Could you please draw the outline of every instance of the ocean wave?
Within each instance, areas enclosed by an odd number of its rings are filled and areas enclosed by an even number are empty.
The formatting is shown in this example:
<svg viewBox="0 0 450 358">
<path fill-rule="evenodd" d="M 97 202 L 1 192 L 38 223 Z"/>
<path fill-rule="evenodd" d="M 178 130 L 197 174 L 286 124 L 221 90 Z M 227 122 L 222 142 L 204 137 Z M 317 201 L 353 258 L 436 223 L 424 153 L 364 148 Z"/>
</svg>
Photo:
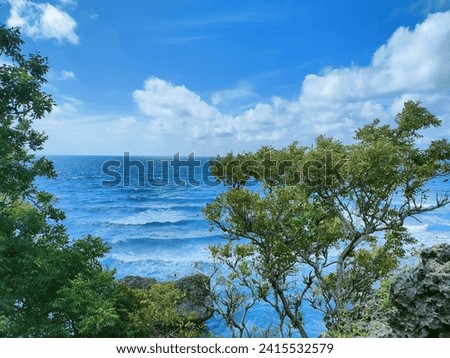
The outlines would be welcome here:
<svg viewBox="0 0 450 358">
<path fill-rule="evenodd" d="M 179 269 L 178 265 L 189 267 L 193 269 L 197 263 L 212 263 L 212 258 L 207 247 L 203 247 L 200 245 L 188 245 L 192 247 L 185 247 L 181 246 L 176 248 L 172 248 L 156 247 L 152 250 L 141 250 L 137 249 L 131 250 L 122 250 L 118 252 L 114 252 L 109 255 L 111 262 L 119 263 L 124 268 L 131 265 L 136 265 L 151 271 L 157 270 L 164 271 L 167 273 L 175 273 Z M 162 270 L 163 266 L 169 266 L 175 271 Z M 147 276 L 148 272 L 143 275 Z"/>
<path fill-rule="evenodd" d="M 175 231 L 167 230 L 153 230 L 150 236 L 143 237 L 141 233 L 129 233 L 120 235 L 116 235 L 113 240 L 108 241 L 112 244 L 116 245 L 132 245 L 142 243 L 155 242 L 162 241 L 160 242 L 175 241 L 205 241 L 209 244 L 218 240 L 222 240 L 222 236 L 212 232 L 207 229 L 197 230 L 187 229 L 189 230 L 179 230 Z"/>
<path fill-rule="evenodd" d="M 150 201 L 145 203 L 141 202 L 137 203 L 135 202 L 127 204 L 127 210 L 131 212 L 141 213 L 142 211 L 149 210 L 157 210 L 162 211 L 167 210 L 181 212 L 179 211 L 187 212 L 185 211 L 194 212 L 201 214 L 203 208 L 205 204 L 201 203 L 175 202 Z M 113 204 L 111 209 L 118 210 L 123 210 L 123 207 L 119 204 Z"/>
<path fill-rule="evenodd" d="M 195 217 L 193 218 L 188 216 L 185 212 L 175 210 L 165 209 L 148 209 L 140 213 L 121 218 L 114 219 L 107 222 L 109 224 L 124 226 L 139 226 L 155 224 L 163 224 L 168 223 L 172 224 L 192 221 L 194 219 L 198 219 Z"/>
<path fill-rule="evenodd" d="M 201 261 L 194 262 L 189 260 L 166 261 L 150 260 L 129 262 L 125 262 L 109 256 L 103 260 L 103 264 L 107 266 L 117 268 L 117 273 L 116 277 L 119 279 L 129 275 L 135 275 L 145 277 L 151 277 L 161 281 L 174 279 L 183 277 L 191 274 L 198 273 L 198 271 L 195 267 L 195 263 L 199 264 L 203 267 L 209 267 L 210 263 Z"/>
</svg>

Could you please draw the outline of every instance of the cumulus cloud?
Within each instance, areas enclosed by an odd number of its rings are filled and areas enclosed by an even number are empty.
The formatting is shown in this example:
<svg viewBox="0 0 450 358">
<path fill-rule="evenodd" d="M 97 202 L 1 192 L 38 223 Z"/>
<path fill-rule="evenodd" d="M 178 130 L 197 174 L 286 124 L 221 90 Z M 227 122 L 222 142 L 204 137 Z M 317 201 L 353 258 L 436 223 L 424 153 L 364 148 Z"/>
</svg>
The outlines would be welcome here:
<svg viewBox="0 0 450 358">
<path fill-rule="evenodd" d="M 184 86 L 178 86 L 155 77 L 153 77 L 145 81 L 144 90 L 136 90 L 133 95 L 136 102 L 143 113 L 156 118 L 185 118 L 194 117 L 200 120 L 213 118 L 219 112 L 201 99 L 200 96 L 189 90 Z"/>
<path fill-rule="evenodd" d="M 60 42 L 67 41 L 73 44 L 78 44 L 79 40 L 78 36 L 75 32 L 77 25 L 76 21 L 65 11 L 48 3 L 37 3 L 27 0 L 9 0 L 11 7 L 10 12 L 10 16 L 7 20 L 7 25 L 12 27 L 14 26 L 21 27 L 23 33 L 35 39 L 55 39 Z M 74 5 L 74 1 L 62 1 L 61 5 Z"/>
<path fill-rule="evenodd" d="M 347 127 L 349 131 L 373 118 L 392 118 L 401 108 L 406 99 L 420 100 L 431 110 L 438 115 L 447 115 L 449 107 L 450 71 L 450 12 L 433 14 L 413 29 L 402 27 L 396 30 L 389 40 L 375 52 L 369 65 L 365 67 L 353 67 L 329 69 L 322 75 L 311 74 L 305 77 L 297 104 L 302 114 L 301 123 L 310 125 L 317 131 L 341 126 L 341 132 Z"/>
<path fill-rule="evenodd" d="M 183 86 L 179 86 L 155 77 L 152 77 L 145 82 L 143 90 L 136 90 L 133 94 L 134 99 L 140 111 L 152 119 L 149 123 L 155 136 L 167 135 L 181 137 L 188 140 L 197 141 L 203 140 L 221 142 L 225 140 L 242 141 L 247 142 L 255 140 L 271 140 L 279 138 L 281 131 L 286 131 L 287 120 L 277 122 L 277 112 L 284 111 L 285 103 L 281 104 L 282 99 L 276 99 L 270 104 L 261 103 L 240 115 L 233 116 L 222 113 L 219 109 L 203 100 L 200 96 Z"/>
<path fill-rule="evenodd" d="M 124 116 L 81 119 L 78 109 L 83 105 L 73 98 L 65 98 L 50 118 L 46 131 L 50 136 L 49 149 L 57 154 L 70 146 L 78 153 L 118 153 L 129 151 L 135 154 L 170 154 L 179 151 L 185 154 L 194 151 L 201 154 L 223 153 L 229 151 L 253 150 L 265 143 L 281 147 L 297 139 L 303 144 L 310 144 L 317 134 L 328 134 L 343 140 L 350 140 L 355 129 L 375 118 L 391 120 L 401 109 L 405 100 L 420 100 L 431 111 L 446 122 L 438 131 L 430 132 L 433 137 L 450 137 L 450 40 L 450 12 L 432 14 L 422 23 L 412 28 L 400 28 L 373 54 L 371 62 L 366 66 L 353 66 L 327 69 L 320 74 L 310 74 L 302 80 L 300 93 L 293 99 L 274 97 L 268 101 L 254 104 L 249 108 L 236 112 L 227 111 L 229 105 L 237 104 L 239 94 L 254 102 L 254 92 L 250 85 L 239 84 L 236 88 L 216 92 L 204 99 L 186 86 L 155 77 L 147 78 L 142 88 L 134 91 L 132 97 L 140 112 Z M 70 138 L 61 136 L 65 118 L 72 114 Z"/>
<path fill-rule="evenodd" d="M 255 94 L 249 87 L 241 86 L 234 89 L 213 93 L 210 104 L 188 88 L 153 77 L 147 80 L 143 90 L 134 91 L 134 99 L 142 113 L 151 118 L 150 123 L 156 136 L 170 134 L 179 137 L 207 140 L 211 143 L 223 144 L 223 140 L 242 143 L 243 147 L 254 144 L 259 146 L 262 142 L 286 144 L 295 139 L 310 141 L 318 134 L 323 133 L 344 138 L 351 138 L 353 130 L 375 118 L 392 119 L 407 99 L 420 100 L 432 111 L 438 115 L 445 115 L 450 112 L 450 18 L 450 12 L 433 14 L 413 29 L 401 27 L 375 52 L 368 66 L 327 69 L 323 74 L 311 74 L 305 77 L 298 97 L 292 101 L 277 97 L 272 98 L 268 103 L 258 103 L 238 114 L 226 115 L 219 110 L 223 105 L 238 100 L 238 96 L 251 97 Z"/>
<path fill-rule="evenodd" d="M 224 115 L 219 110 L 205 102 L 196 94 L 188 89 L 184 86 L 179 86 L 155 77 L 147 79 L 144 85 L 144 89 L 134 91 L 133 98 L 141 112 L 152 119 L 151 124 L 155 136 L 185 133 L 190 139 L 202 139 L 210 129 L 211 123 L 222 123 L 227 120 Z M 217 133 L 218 129 L 217 127 L 213 130 Z"/>
<path fill-rule="evenodd" d="M 370 65 L 366 67 L 358 67 L 328 70 L 323 76 L 311 75 L 307 76 L 303 84 L 303 100 L 308 101 L 314 100 L 331 101 L 345 99 L 356 99 L 360 100 L 394 94 L 407 90 L 433 90 L 450 86 L 450 68 L 448 64 L 450 60 L 450 12 L 430 15 L 428 19 L 413 30 L 402 27 L 395 32 L 385 45 L 381 46 L 374 54 Z"/>
</svg>

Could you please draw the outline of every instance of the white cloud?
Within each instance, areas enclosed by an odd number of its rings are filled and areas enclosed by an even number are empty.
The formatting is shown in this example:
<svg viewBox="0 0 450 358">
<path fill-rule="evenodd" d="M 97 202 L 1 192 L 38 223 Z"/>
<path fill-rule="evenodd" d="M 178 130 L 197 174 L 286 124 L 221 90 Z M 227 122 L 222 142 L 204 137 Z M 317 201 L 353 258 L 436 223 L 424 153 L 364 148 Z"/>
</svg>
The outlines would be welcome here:
<svg viewBox="0 0 450 358">
<path fill-rule="evenodd" d="M 76 98 L 68 96 L 61 96 L 57 101 L 57 105 L 54 107 L 52 112 L 49 117 L 59 117 L 63 116 L 65 117 L 79 113 L 79 111 L 83 104 L 83 102 Z"/>
<path fill-rule="evenodd" d="M 60 42 L 67 41 L 73 44 L 79 44 L 79 38 L 75 32 L 77 25 L 76 21 L 65 11 L 48 3 L 37 3 L 27 0 L 9 0 L 11 7 L 10 16 L 7 20 L 7 25 L 12 27 L 15 26 L 22 28 L 23 33 L 35 39 L 55 39 Z M 63 1 L 64 5 L 68 5 L 69 2 Z"/>
<path fill-rule="evenodd" d="M 154 77 L 148 79 L 142 88 L 133 92 L 133 98 L 140 112 L 132 115 L 81 120 L 76 110 L 82 105 L 68 97 L 52 116 L 49 133 L 52 152 L 57 152 L 58 140 L 63 149 L 70 143 L 76 153 L 118 153 L 129 151 L 135 154 L 170 154 L 179 151 L 185 154 L 194 151 L 201 154 L 224 153 L 228 151 L 254 150 L 264 144 L 279 146 L 298 140 L 303 144 L 310 144 L 317 134 L 327 134 L 343 140 L 351 139 L 355 129 L 375 118 L 392 120 L 408 99 L 421 100 L 428 109 L 446 122 L 439 130 L 429 132 L 432 137 L 450 136 L 450 40 L 450 12 L 433 14 L 413 29 L 400 28 L 374 54 L 370 64 L 366 66 L 329 69 L 320 75 L 312 74 L 305 77 L 298 97 L 292 100 L 276 97 L 265 103 L 258 103 L 237 113 L 223 110 L 239 101 L 239 96 L 253 100 L 254 93 L 250 85 L 241 84 L 234 88 L 213 93 L 209 102 L 187 87 Z M 71 122 L 70 138 L 61 136 L 60 122 L 71 113 L 77 119 Z"/>
<path fill-rule="evenodd" d="M 61 73 L 61 79 L 65 80 L 74 79 L 75 79 L 75 73 L 71 71 L 65 70 L 64 69 Z"/>
<path fill-rule="evenodd" d="M 434 113 L 444 119 L 448 119 L 450 96 L 450 66 L 450 12 L 432 14 L 422 23 L 411 29 L 402 27 L 395 31 L 389 40 L 374 53 L 371 63 L 365 67 L 351 67 L 326 70 L 323 75 L 308 75 L 304 81 L 298 103 L 302 125 L 311 125 L 316 133 L 320 130 L 342 137 L 346 136 L 344 130 L 351 131 L 373 118 L 392 119 L 401 109 L 405 100 L 420 100 Z"/>
<path fill-rule="evenodd" d="M 433 15 L 413 30 L 400 27 L 386 43 L 377 50 L 369 66 L 331 69 L 322 75 L 309 75 L 304 80 L 301 93 L 297 100 L 289 101 L 275 96 L 270 103 L 260 103 L 238 115 L 232 116 L 221 113 L 217 107 L 228 101 L 235 101 L 240 96 L 250 96 L 254 93 L 245 87 L 217 92 L 211 98 L 212 104 L 208 104 L 196 94 L 183 86 L 177 86 L 160 79 L 152 78 L 146 82 L 144 90 L 135 91 L 134 98 L 142 113 L 152 118 L 151 124 L 155 137 L 170 135 L 177 138 L 202 139 L 220 146 L 226 137 L 228 142 L 240 142 L 242 147 L 249 145 L 259 145 L 264 142 L 286 144 L 294 139 L 311 140 L 316 134 L 325 133 L 341 138 L 350 138 L 354 129 L 376 117 L 393 118 L 407 99 L 421 100 L 427 105 L 445 114 L 449 108 L 450 69 L 447 65 L 450 61 L 450 12 Z"/>
<path fill-rule="evenodd" d="M 234 88 L 225 90 L 217 91 L 212 94 L 211 99 L 211 103 L 216 106 L 221 105 L 231 106 L 236 104 L 236 102 L 241 103 L 239 102 L 257 97 L 257 95 L 248 84 L 241 84 Z"/>
<path fill-rule="evenodd" d="M 50 69 L 49 73 L 48 74 L 48 79 L 52 81 L 59 81 L 72 80 L 76 78 L 75 73 L 72 71 L 67 70 L 57 71 Z"/>
<path fill-rule="evenodd" d="M 234 116 L 223 113 L 218 109 L 243 97 L 249 98 L 255 95 L 249 86 L 241 85 L 234 89 L 215 92 L 209 104 L 184 86 L 179 86 L 154 77 L 146 81 L 143 90 L 134 91 L 134 99 L 142 113 L 151 118 L 149 124 L 153 129 L 154 137 L 169 136 L 184 141 L 203 139 L 218 146 L 224 145 L 224 137 L 228 143 L 240 143 L 244 149 L 248 146 L 266 144 L 286 144 L 295 139 L 310 142 L 318 134 L 324 133 L 340 138 L 351 138 L 355 128 L 375 118 L 392 119 L 407 99 L 420 100 L 436 115 L 446 115 L 450 110 L 450 40 L 450 12 L 433 14 L 413 29 L 399 28 L 384 45 L 377 49 L 369 66 L 328 69 L 321 75 L 310 74 L 304 79 L 301 92 L 298 98 L 292 101 L 275 97 L 268 103 L 259 103 Z"/>
<path fill-rule="evenodd" d="M 153 76 L 145 82 L 144 90 L 136 90 L 133 95 L 136 102 L 140 109 L 143 113 L 155 118 L 165 118 L 170 119 L 177 118 L 181 120 L 192 117 L 199 118 L 197 120 L 214 118 L 219 112 L 205 102 L 196 94 L 188 89 L 184 86 L 177 86 Z"/>
<path fill-rule="evenodd" d="M 133 98 L 141 112 L 151 118 L 149 125 L 154 138 L 162 135 L 173 136 L 185 134 L 185 139 L 197 140 L 204 138 L 211 129 L 210 126 L 214 123 L 222 123 L 226 120 L 225 116 L 214 107 L 208 104 L 200 98 L 201 97 L 189 90 L 184 86 L 178 86 L 158 78 L 152 77 L 145 82 L 143 90 L 136 90 L 133 94 Z M 219 127 L 215 126 L 214 131 L 217 133 Z"/>
<path fill-rule="evenodd" d="M 303 84 L 303 100 L 307 101 L 318 100 L 322 101 L 349 100 L 362 100 L 377 97 L 387 96 L 405 91 L 424 91 L 450 87 L 450 40 L 450 12 L 430 15 L 424 23 L 417 25 L 413 31 L 403 27 L 395 32 L 385 45 L 381 46 L 374 54 L 370 65 L 366 67 L 354 67 L 328 70 L 323 76 L 311 75 L 307 76 Z"/>
</svg>

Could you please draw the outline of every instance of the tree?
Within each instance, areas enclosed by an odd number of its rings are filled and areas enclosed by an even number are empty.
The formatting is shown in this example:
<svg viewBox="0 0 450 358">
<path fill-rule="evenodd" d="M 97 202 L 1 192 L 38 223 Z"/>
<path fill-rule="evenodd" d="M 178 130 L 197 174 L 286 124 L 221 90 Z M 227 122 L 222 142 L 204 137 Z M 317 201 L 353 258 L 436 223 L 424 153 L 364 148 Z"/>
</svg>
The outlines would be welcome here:
<svg viewBox="0 0 450 358">
<path fill-rule="evenodd" d="M 52 110 L 54 103 L 51 96 L 42 91 L 48 67 L 47 59 L 36 53 L 27 57 L 22 54 L 20 32 L 17 28 L 0 27 L 0 55 L 4 56 L 4 63 L 0 68 L 0 337 L 146 337 L 150 335 L 183 337 L 203 334 L 203 325 L 188 316 L 181 316 L 176 310 L 176 303 L 182 293 L 169 285 L 157 285 L 149 291 L 134 290 L 117 282 L 114 277 L 115 271 L 102 267 L 100 260 L 110 249 L 100 238 L 89 235 L 77 240 L 70 239 L 62 222 L 65 216 L 56 206 L 56 199 L 51 194 L 39 189 L 34 182 L 37 177 L 55 178 L 56 174 L 52 162 L 44 157 L 36 158 L 36 153 L 42 149 L 47 137 L 33 128 L 34 121 L 41 119 Z"/>
<path fill-rule="evenodd" d="M 165 283 L 155 283 L 145 289 L 133 289 L 132 291 L 138 303 L 136 308 L 130 315 L 130 328 L 134 337 L 173 338 L 191 338 L 204 336 L 206 332 L 204 324 L 198 320 L 194 312 L 180 311 L 180 303 L 185 296 L 183 292 L 177 288 L 175 282 L 167 282 Z"/>
<path fill-rule="evenodd" d="M 45 75 L 48 70 L 47 59 L 37 54 L 23 56 L 21 48 L 22 44 L 19 29 L 0 27 L 0 53 L 5 61 L 0 68 L 0 337 L 47 337 L 104 335 L 110 329 L 119 327 L 120 301 L 116 296 L 113 272 L 103 269 L 98 260 L 108 252 L 108 247 L 98 238 L 90 236 L 72 242 L 61 223 L 65 214 L 55 206 L 56 199 L 50 194 L 37 188 L 33 181 L 38 177 L 54 178 L 56 174 L 51 162 L 44 157 L 36 158 L 36 152 L 42 149 L 47 137 L 32 127 L 33 122 L 42 118 L 52 110 L 54 103 L 51 96 L 42 91 L 41 86 L 46 83 Z M 79 302 L 85 312 L 75 315 L 75 297 L 78 293 L 82 297 L 94 297 L 98 299 Z M 106 295 L 107 301 L 99 305 L 100 297 Z"/>
<path fill-rule="evenodd" d="M 238 332 L 251 332 L 245 320 L 230 320 L 231 316 L 241 318 L 251 309 L 254 300 L 267 302 L 274 308 L 279 336 L 291 335 L 295 330 L 299 336 L 307 337 L 302 311 L 305 303 L 322 312 L 329 330 L 338 329 L 346 308 L 353 307 L 373 294 L 374 283 L 396 267 L 406 252 L 405 246 L 415 241 L 405 228 L 405 219 L 443 207 L 450 202 L 448 192 L 429 198 L 429 184 L 434 180 L 442 180 L 450 174 L 450 143 L 445 139 L 431 141 L 426 148 L 419 148 L 417 139 L 421 138 L 421 131 L 427 128 L 440 126 L 442 122 L 417 102 L 408 101 L 395 119 L 395 126 L 381 125 L 378 119 L 356 131 L 354 144 L 345 145 L 331 137 L 319 136 L 312 147 L 299 146 L 297 142 L 281 150 L 266 146 L 254 153 L 231 154 L 213 159 L 211 165 L 213 175 L 228 188 L 204 209 L 205 217 L 224 233 L 228 240 L 227 244 L 212 247 L 211 251 L 216 263 L 216 309 L 232 329 L 239 327 Z M 241 291 L 247 299 L 239 299 L 229 293 Z"/>
</svg>

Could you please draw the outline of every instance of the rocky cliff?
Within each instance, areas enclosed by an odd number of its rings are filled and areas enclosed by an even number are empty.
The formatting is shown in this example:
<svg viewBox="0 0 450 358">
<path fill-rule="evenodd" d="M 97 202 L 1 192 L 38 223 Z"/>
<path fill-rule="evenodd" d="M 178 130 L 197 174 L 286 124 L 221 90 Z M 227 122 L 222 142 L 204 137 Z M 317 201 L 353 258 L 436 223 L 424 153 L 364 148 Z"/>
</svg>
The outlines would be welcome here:
<svg viewBox="0 0 450 358">
<path fill-rule="evenodd" d="M 415 267 L 406 269 L 396 276 L 390 289 L 390 299 L 397 312 L 388 321 L 396 337 L 445 337 L 450 338 L 450 244 L 440 244 L 424 250 L 421 252 L 419 264 Z"/>
</svg>

